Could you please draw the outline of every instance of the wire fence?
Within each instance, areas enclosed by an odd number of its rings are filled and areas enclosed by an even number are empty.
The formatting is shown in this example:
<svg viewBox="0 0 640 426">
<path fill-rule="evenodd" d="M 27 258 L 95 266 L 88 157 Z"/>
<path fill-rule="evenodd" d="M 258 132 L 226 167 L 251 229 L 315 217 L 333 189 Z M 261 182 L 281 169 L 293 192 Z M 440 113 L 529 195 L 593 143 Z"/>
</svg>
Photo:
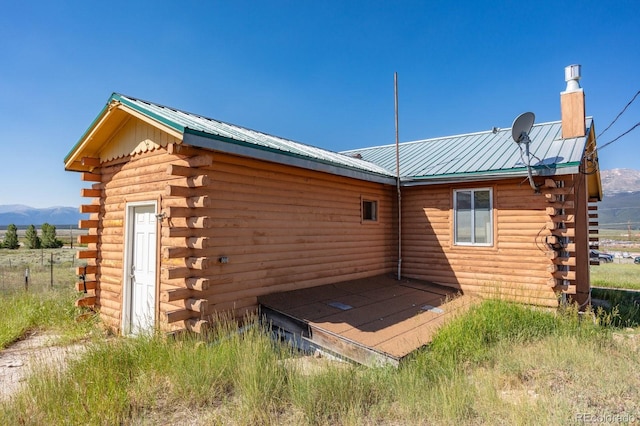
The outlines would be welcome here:
<svg viewBox="0 0 640 426">
<path fill-rule="evenodd" d="M 77 280 L 75 267 L 87 265 L 85 261 L 79 261 L 76 257 L 76 250 L 66 249 L 53 249 L 31 250 L 21 248 L 17 250 L 0 250 L 0 291 L 5 292 L 22 290 L 27 291 L 43 291 L 49 289 L 64 288 L 74 288 Z"/>
</svg>

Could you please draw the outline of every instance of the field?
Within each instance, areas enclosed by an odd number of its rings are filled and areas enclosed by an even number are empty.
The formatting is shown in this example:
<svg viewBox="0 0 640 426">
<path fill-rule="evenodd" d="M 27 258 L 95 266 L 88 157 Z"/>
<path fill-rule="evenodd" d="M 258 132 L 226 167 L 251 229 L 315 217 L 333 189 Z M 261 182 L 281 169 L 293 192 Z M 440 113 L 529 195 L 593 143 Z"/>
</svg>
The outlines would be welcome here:
<svg viewBox="0 0 640 426">
<path fill-rule="evenodd" d="M 610 252 L 633 252 L 640 256 L 640 233 L 636 230 L 626 230 L 606 229 L 600 228 L 598 234 L 600 241 L 599 245 L 601 251 Z"/>
<path fill-rule="evenodd" d="M 618 258 L 612 263 L 605 263 L 591 267 L 591 285 L 597 287 L 618 288 L 640 290 L 640 265 L 629 262 L 625 263 L 618 263 Z"/>
<path fill-rule="evenodd" d="M 86 261 L 80 261 L 76 259 L 77 250 L 68 248 L 30 250 L 21 248 L 16 250 L 10 250 L 4 249 L 0 250 L 0 291 L 14 290 L 18 287 L 24 289 L 25 283 L 25 275 L 28 274 L 28 286 L 38 290 L 47 287 L 57 288 L 73 287 L 75 282 L 75 268 L 86 264 Z"/>
<path fill-rule="evenodd" d="M 640 397 L 640 334 L 637 329 L 616 327 L 615 310 L 579 314 L 571 307 L 554 313 L 496 301 L 487 301 L 441 328 L 431 346 L 415 353 L 398 368 L 368 368 L 300 353 L 282 342 L 273 340 L 256 318 L 249 318 L 242 332 L 224 318 L 206 339 L 189 335 L 169 337 L 161 335 L 127 339 L 104 335 L 95 319 L 76 321 L 84 312 L 73 307 L 74 260 L 69 259 L 70 249 L 53 251 L 55 276 L 53 289 L 48 282 L 47 256 L 31 252 L 34 274 L 43 274 L 42 284 L 34 283 L 26 293 L 23 288 L 24 277 L 10 278 L 8 268 L 22 269 L 28 261 L 21 249 L 12 253 L 0 249 L 0 265 L 6 273 L 4 287 L 0 287 L 0 323 L 14 331 L 0 340 L 0 348 L 33 330 L 53 330 L 64 337 L 59 344 L 83 342 L 87 350 L 70 357 L 65 368 L 38 366 L 19 392 L 0 403 L 0 424 L 297 424 L 544 424 L 555 425 L 592 422 L 632 422 L 640 419 L 637 403 Z M 592 268 L 605 285 L 618 276 L 615 268 L 626 265 L 610 264 Z"/>
</svg>

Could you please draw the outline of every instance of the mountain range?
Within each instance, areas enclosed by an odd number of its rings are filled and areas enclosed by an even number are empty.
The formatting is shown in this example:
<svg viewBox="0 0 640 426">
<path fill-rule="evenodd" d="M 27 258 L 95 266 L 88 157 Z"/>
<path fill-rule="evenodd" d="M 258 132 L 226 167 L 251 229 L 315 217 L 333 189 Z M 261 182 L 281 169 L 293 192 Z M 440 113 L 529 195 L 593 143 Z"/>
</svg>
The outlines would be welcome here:
<svg viewBox="0 0 640 426">
<path fill-rule="evenodd" d="M 628 169 L 614 169 L 601 172 L 601 179 L 603 187 L 604 197 L 602 202 L 598 203 L 598 219 L 600 228 L 615 229 L 640 229 L 640 171 Z"/>
<path fill-rule="evenodd" d="M 640 170 L 624 169 L 601 170 L 601 177 L 603 189 L 605 195 L 603 201 L 598 204 L 599 223 L 601 227 L 626 229 L 629 225 L 635 229 L 640 228 Z M 23 205 L 0 205 L 0 227 L 5 227 L 10 224 L 14 224 L 18 226 L 39 225 L 46 223 L 58 226 L 65 225 L 77 225 L 79 220 L 87 216 L 80 213 L 77 207 L 62 207 L 34 208 Z"/>
<path fill-rule="evenodd" d="M 605 170 L 601 171 L 601 178 L 603 189 L 605 196 L 610 196 L 624 192 L 628 193 L 631 192 L 640 192 L 640 170 L 626 169 L 613 169 L 611 170 Z"/>
<path fill-rule="evenodd" d="M 64 207 L 60 206 L 45 208 L 35 208 L 23 205 L 0 205 L 0 227 L 5 227 L 11 224 L 18 226 L 24 226 L 33 225 L 38 226 L 47 223 L 58 226 L 67 225 L 72 225 L 77 226 L 79 219 L 86 219 L 86 215 L 79 213 L 78 207 Z"/>
</svg>

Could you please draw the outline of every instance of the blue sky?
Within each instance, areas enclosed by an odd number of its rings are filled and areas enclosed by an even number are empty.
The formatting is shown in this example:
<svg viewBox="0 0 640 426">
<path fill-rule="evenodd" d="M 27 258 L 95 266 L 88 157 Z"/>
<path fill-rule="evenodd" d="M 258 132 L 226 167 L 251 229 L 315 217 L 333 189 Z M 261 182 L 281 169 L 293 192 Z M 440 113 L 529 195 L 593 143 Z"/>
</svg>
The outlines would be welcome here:
<svg viewBox="0 0 640 426">
<path fill-rule="evenodd" d="M 0 145 L 2 152 L 0 171 L 0 204 L 24 204 L 36 207 L 82 204 L 80 174 L 64 171 L 63 160 L 114 91 L 336 151 L 394 142 L 393 72 L 399 74 L 400 140 L 405 141 L 509 127 L 518 113 L 533 111 L 538 122 L 559 120 L 559 93 L 565 88 L 564 66 L 581 63 L 587 113 L 595 118 L 597 135 L 604 130 L 640 88 L 640 2 L 634 1 L 436 2 L 246 1 L 41 1 L 15 2 L 0 0 Z M 640 127 L 600 152 L 601 169 L 626 168 L 640 169 Z M 640 122 L 640 98 L 597 142 L 602 145 Z"/>
</svg>

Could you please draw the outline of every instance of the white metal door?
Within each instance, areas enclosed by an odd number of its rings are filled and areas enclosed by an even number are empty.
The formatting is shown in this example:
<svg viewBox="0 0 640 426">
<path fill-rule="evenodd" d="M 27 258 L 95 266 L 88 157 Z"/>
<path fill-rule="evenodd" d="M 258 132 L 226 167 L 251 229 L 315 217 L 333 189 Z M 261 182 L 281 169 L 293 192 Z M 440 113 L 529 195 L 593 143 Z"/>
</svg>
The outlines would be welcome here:
<svg viewBox="0 0 640 426">
<path fill-rule="evenodd" d="M 155 324 L 156 267 L 156 226 L 155 205 L 133 206 L 131 218 L 133 227 L 131 234 L 131 243 L 129 264 L 130 278 L 130 333 L 135 334 L 151 331 Z"/>
</svg>

